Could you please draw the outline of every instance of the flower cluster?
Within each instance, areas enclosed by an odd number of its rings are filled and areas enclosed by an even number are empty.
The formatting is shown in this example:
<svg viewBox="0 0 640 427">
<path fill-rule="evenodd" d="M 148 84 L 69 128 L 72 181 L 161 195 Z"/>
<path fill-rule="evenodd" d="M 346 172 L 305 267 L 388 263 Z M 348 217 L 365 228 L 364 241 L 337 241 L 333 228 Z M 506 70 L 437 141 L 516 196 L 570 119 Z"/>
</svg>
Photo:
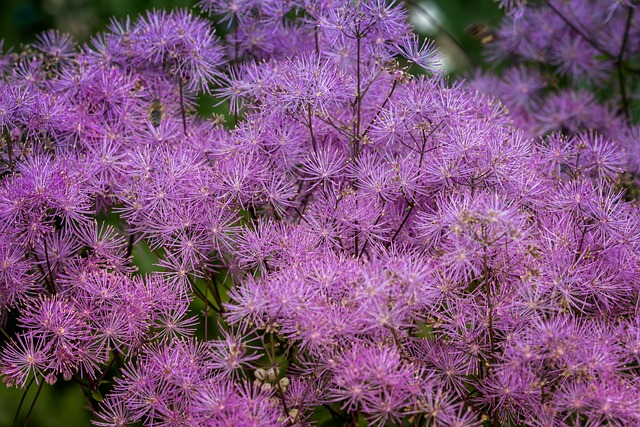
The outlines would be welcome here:
<svg viewBox="0 0 640 427">
<path fill-rule="evenodd" d="M 494 65 L 501 64 L 499 72 L 478 73 L 471 80 L 471 87 L 499 98 L 509 109 L 514 122 L 532 137 L 557 132 L 576 134 L 587 129 L 594 130 L 612 139 L 626 153 L 627 173 L 637 174 L 640 163 L 637 141 L 636 104 L 637 77 L 640 72 L 636 58 L 640 53 L 638 38 L 640 27 L 635 3 L 628 1 L 525 1 L 501 1 L 510 11 L 496 30 L 487 50 L 487 57 Z"/>
<path fill-rule="evenodd" d="M 61 379 L 76 381 L 94 407 L 95 425 L 238 426 L 307 426 L 331 419 L 338 425 L 517 426 L 619 426 L 640 424 L 640 300 L 640 210 L 619 188 L 620 174 L 631 171 L 618 134 L 597 132 L 587 119 L 543 129 L 524 119 L 537 108 L 545 83 L 522 66 L 504 75 L 528 81 L 523 96 L 497 91 L 507 105 L 462 84 L 450 83 L 441 73 L 441 57 L 432 43 L 413 35 L 403 6 L 381 0 L 309 2 L 293 1 L 202 0 L 199 8 L 228 26 L 224 40 L 215 35 L 211 22 L 189 11 L 154 11 L 135 21 L 113 21 L 108 31 L 79 48 L 65 35 L 50 31 L 23 52 L 8 55 L 0 83 L 0 311 L 5 340 L 0 355 L 0 373 L 6 384 L 27 387 Z M 210 96 L 228 108 L 227 116 L 201 117 L 198 103 Z M 579 59 L 562 71 L 590 79 L 605 79 L 606 67 L 586 73 Z M 623 119 L 604 110 L 590 111 L 595 120 Z M 529 137 L 552 130 L 564 131 L 537 141 Z M 152 269 L 143 268 L 142 254 L 157 261 Z M 613 23 L 625 8 L 612 8 L 608 19 Z M 528 13 L 513 13 L 509 20 L 527 20 Z M 576 33 L 555 22 L 557 32 Z M 561 104 L 576 115 L 565 97 Z"/>
</svg>

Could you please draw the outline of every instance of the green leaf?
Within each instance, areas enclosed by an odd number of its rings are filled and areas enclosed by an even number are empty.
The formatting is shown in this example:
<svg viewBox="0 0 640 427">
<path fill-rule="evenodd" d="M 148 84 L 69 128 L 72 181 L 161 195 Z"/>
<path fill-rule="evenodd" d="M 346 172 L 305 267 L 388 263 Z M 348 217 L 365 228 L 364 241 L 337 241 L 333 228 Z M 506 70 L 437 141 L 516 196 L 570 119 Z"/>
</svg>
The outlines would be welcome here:
<svg viewBox="0 0 640 427">
<path fill-rule="evenodd" d="M 94 400 L 98 402 L 102 402 L 104 399 L 104 398 L 99 390 L 97 390 L 93 392 L 92 395 L 91 395 Z"/>
</svg>

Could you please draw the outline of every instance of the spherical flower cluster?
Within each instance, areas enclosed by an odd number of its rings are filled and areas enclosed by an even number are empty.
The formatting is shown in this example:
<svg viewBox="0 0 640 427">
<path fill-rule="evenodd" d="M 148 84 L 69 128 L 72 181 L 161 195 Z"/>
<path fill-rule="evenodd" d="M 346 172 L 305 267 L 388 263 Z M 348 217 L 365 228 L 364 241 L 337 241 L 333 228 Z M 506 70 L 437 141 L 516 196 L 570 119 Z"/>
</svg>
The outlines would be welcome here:
<svg viewBox="0 0 640 427">
<path fill-rule="evenodd" d="M 311 2 L 202 0 L 199 7 L 229 27 L 224 41 L 215 36 L 211 22 L 188 11 L 152 11 L 136 21 L 113 21 L 108 31 L 77 48 L 67 36 L 48 31 L 23 52 L 8 55 L 0 82 L 0 325 L 6 336 L 0 351 L 0 373 L 6 384 L 22 387 L 64 380 L 77 382 L 92 406 L 97 426 L 308 426 L 326 420 L 337 425 L 517 426 L 619 426 L 640 424 L 640 309 L 640 211 L 618 185 L 630 164 L 616 135 L 588 128 L 586 119 L 543 130 L 558 131 L 538 140 L 514 107 L 535 112 L 538 99 L 500 93 L 511 112 L 499 101 L 444 78 L 440 57 L 432 43 L 413 35 L 401 5 L 380 0 Z M 504 74 L 514 89 L 527 95 L 544 89 L 542 78 L 521 66 Z M 602 79 L 608 68 L 585 72 L 592 64 L 577 56 L 560 69 L 579 78 Z M 200 117 L 199 101 L 209 96 L 228 106 L 228 116 Z M 571 96 L 554 93 L 557 109 L 579 115 L 584 104 L 573 91 Z M 581 49 L 571 37 L 559 37 L 557 55 Z M 610 21 L 625 9 L 611 8 Z M 156 265 L 146 267 L 142 253 Z M 528 19 L 525 12 L 508 19 Z"/>
</svg>

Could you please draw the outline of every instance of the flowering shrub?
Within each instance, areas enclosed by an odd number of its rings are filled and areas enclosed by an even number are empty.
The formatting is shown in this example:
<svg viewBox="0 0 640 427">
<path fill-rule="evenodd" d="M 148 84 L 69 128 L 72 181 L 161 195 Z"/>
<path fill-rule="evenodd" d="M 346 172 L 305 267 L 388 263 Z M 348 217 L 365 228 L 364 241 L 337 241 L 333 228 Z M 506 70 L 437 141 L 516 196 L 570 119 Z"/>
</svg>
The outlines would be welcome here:
<svg viewBox="0 0 640 427">
<path fill-rule="evenodd" d="M 636 123 L 638 118 L 637 99 L 640 45 L 637 40 L 640 23 L 634 1 L 536 1 L 501 1 L 510 10 L 488 45 L 487 57 L 501 71 L 476 74 L 471 80 L 471 87 L 500 98 L 509 109 L 514 122 L 530 137 L 556 132 L 575 136 L 586 129 L 595 130 L 613 140 L 624 155 L 625 173 L 623 183 L 628 184 L 637 179 L 632 179 L 640 167 L 640 153 L 637 142 L 639 133 Z M 639 193 L 634 187 L 634 197 Z"/>
<path fill-rule="evenodd" d="M 1 352 L 0 371 L 6 384 L 26 387 L 63 380 L 78 382 L 95 414 L 95 425 L 230 426 L 305 426 L 332 418 L 334 425 L 497 426 L 619 426 L 640 424 L 639 207 L 624 199 L 617 182 L 629 164 L 618 139 L 577 126 L 571 138 L 553 134 L 540 142 L 496 100 L 446 80 L 440 71 L 440 57 L 432 43 L 413 35 L 402 6 L 379 0 L 352 2 L 269 2 L 202 0 L 198 6 L 230 29 L 224 41 L 216 36 L 210 21 L 190 11 L 153 11 L 135 21 L 113 21 L 108 31 L 79 48 L 65 35 L 49 31 L 26 51 L 4 56 L 0 94 L 1 167 L 0 202 L 0 305 L 6 338 Z M 200 117 L 196 109 L 207 96 L 228 105 L 229 116 Z M 155 271 L 143 274 L 133 256 L 147 246 L 158 259 Z"/>
</svg>

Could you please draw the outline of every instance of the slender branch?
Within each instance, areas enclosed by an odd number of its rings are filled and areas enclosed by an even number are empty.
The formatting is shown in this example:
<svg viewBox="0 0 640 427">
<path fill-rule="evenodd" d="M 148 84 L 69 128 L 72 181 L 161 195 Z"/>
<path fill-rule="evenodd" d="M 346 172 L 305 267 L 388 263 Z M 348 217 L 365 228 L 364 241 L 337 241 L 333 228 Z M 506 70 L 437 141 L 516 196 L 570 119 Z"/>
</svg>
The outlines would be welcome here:
<svg viewBox="0 0 640 427">
<path fill-rule="evenodd" d="M 188 276 L 188 280 L 190 283 L 193 291 L 196 296 L 203 301 L 206 305 L 210 305 L 210 307 L 218 313 L 221 313 L 221 309 L 220 309 L 213 304 L 213 302 L 208 299 L 200 290 L 196 284 L 194 280 L 192 280 L 190 276 Z"/>
<path fill-rule="evenodd" d="M 4 328 L 0 327 L 0 332 L 5 338 L 9 340 L 11 339 L 9 335 Z"/>
<path fill-rule="evenodd" d="M 485 245 L 483 256 L 483 277 L 482 277 L 485 296 L 487 300 L 488 318 L 489 337 L 490 345 L 490 353 L 491 351 L 490 360 L 493 365 L 495 359 L 495 337 L 493 325 L 493 306 L 491 296 L 491 289 L 489 281 L 489 270 L 487 262 L 487 249 Z"/>
<path fill-rule="evenodd" d="M 376 113 L 371 121 L 365 130 L 362 135 L 362 138 L 364 138 L 370 130 L 373 125 L 378 117 L 380 113 L 386 106 L 394 92 L 397 86 L 398 81 L 394 79 L 391 89 L 381 106 L 377 109 Z"/>
<path fill-rule="evenodd" d="M 422 130 L 422 144 L 421 149 L 419 153 L 419 158 L 418 169 L 420 169 L 424 160 L 424 155 L 427 151 L 426 150 L 426 145 L 427 141 L 440 126 L 441 126 L 445 119 L 443 117 L 436 126 L 431 129 L 427 135 Z M 389 246 L 392 244 L 406 223 L 416 205 L 415 200 L 415 191 L 414 191 L 410 200 L 407 198 L 408 205 L 408 209 L 400 225 L 394 234 L 388 245 Z M 416 146 L 418 144 L 416 140 Z"/>
<path fill-rule="evenodd" d="M 407 211 L 399 227 L 398 227 L 389 243 L 390 246 L 395 240 L 398 235 L 408 220 L 408 219 L 412 212 L 415 206 L 415 202 L 411 201 L 409 204 Z"/>
<path fill-rule="evenodd" d="M 111 360 L 106 368 L 99 378 L 98 378 L 94 384 L 93 391 L 97 390 L 100 384 L 106 375 L 113 366 L 116 361 L 115 353 L 112 357 Z"/>
<path fill-rule="evenodd" d="M 350 427 L 356 427 L 359 425 L 358 421 L 359 415 L 359 411 L 360 410 L 356 409 L 357 410 L 351 413 L 352 418 L 351 420 Z"/>
<path fill-rule="evenodd" d="M 10 134 L 8 132 L 7 135 L 7 142 L 9 166 L 13 171 L 13 162 L 12 153 L 13 149 L 12 144 L 12 138 Z"/>
<path fill-rule="evenodd" d="M 87 403 L 89 409 L 93 412 L 95 408 L 94 407 L 91 394 L 90 395 L 89 390 L 93 390 L 94 392 L 98 390 L 97 386 L 95 387 L 87 384 L 82 381 L 75 374 L 71 380 L 79 385 L 81 389 L 83 396 Z"/>
<path fill-rule="evenodd" d="M 384 215 L 384 210 L 386 206 L 387 201 L 385 200 L 382 205 L 380 213 L 376 219 L 373 226 L 375 227 L 377 225 Z M 366 239 L 364 243 L 360 252 L 357 258 L 361 258 L 368 244 L 370 239 Z"/>
<path fill-rule="evenodd" d="M 45 283 L 46 288 L 53 296 L 55 293 L 55 289 L 53 285 L 49 280 L 49 277 L 42 267 L 42 266 L 39 259 L 35 253 L 33 249 L 30 251 L 29 252 L 33 258 L 36 264 L 36 266 L 42 276 Z"/>
<path fill-rule="evenodd" d="M 487 301 L 489 338 L 490 348 L 489 364 L 485 365 L 488 374 L 490 369 L 495 363 L 495 335 L 493 321 L 493 314 L 494 310 L 491 295 L 491 287 L 489 281 L 489 268 L 487 262 L 487 248 L 485 245 L 483 256 L 483 273 L 482 278 L 485 297 Z M 495 407 L 495 398 L 491 398 L 490 420 L 491 426 L 497 426 L 497 422 L 494 409 Z"/>
<path fill-rule="evenodd" d="M 380 68 L 377 72 L 375 76 L 369 80 L 369 82 L 364 87 L 361 92 L 362 99 L 363 98 L 364 98 L 369 90 L 377 80 L 384 70 L 384 68 Z"/>
<path fill-rule="evenodd" d="M 186 114 L 184 106 L 183 91 L 183 84 L 180 78 L 179 80 L 179 91 L 180 105 L 181 113 L 183 128 L 183 132 L 186 136 L 187 134 Z"/>
<path fill-rule="evenodd" d="M 303 214 L 297 207 L 293 206 L 294 211 L 299 215 L 300 220 L 305 221 L 308 225 L 308 222 L 306 218 L 304 218 Z"/>
<path fill-rule="evenodd" d="M 628 122 L 630 120 L 629 103 L 626 88 L 625 75 L 623 69 L 623 59 L 630 32 L 630 26 L 635 9 L 633 6 L 629 6 L 629 10 L 625 26 L 625 30 L 623 39 L 619 53 L 616 62 L 622 105 L 622 110 Z"/>
<path fill-rule="evenodd" d="M 118 369 L 122 369 L 123 367 L 123 361 L 120 355 L 117 350 L 113 349 L 113 354 L 116 360 L 116 362 Z"/>
<path fill-rule="evenodd" d="M 238 27 L 238 21 L 237 17 L 234 17 L 233 22 L 233 27 L 234 49 L 234 62 L 238 62 L 239 54 L 239 48 Z"/>
<path fill-rule="evenodd" d="M 17 425 L 17 421 L 21 410 L 29 390 L 36 378 L 34 374 L 34 377 L 30 380 L 25 389 L 22 396 L 17 409 L 13 420 L 12 425 L 14 427 Z"/>
<path fill-rule="evenodd" d="M 614 58 L 614 55 L 613 55 L 605 49 L 600 46 L 581 29 L 573 22 L 566 17 L 563 13 L 554 6 L 551 0 L 545 0 L 549 8 L 570 27 L 584 39 L 588 43 L 593 47 L 599 52 L 604 55 L 610 58 Z"/>
<path fill-rule="evenodd" d="M 277 368 L 276 358 L 275 356 L 274 333 L 270 331 L 269 336 L 270 343 L 268 355 L 270 360 L 271 365 L 275 368 Z M 283 391 L 279 381 L 278 375 L 276 375 L 275 381 L 276 389 L 278 392 L 279 397 L 281 401 L 285 414 L 288 415 L 289 411 Z"/>
<path fill-rule="evenodd" d="M 354 137 L 354 146 L 353 153 L 354 161 L 358 156 L 359 152 L 360 138 L 360 125 L 362 96 L 361 91 L 361 38 L 359 35 L 357 38 L 357 89 L 355 102 L 356 112 L 355 122 Z"/>
<path fill-rule="evenodd" d="M 336 121 L 338 121 L 342 126 L 342 128 L 336 125 L 330 117 L 328 116 L 325 118 L 321 117 L 323 116 L 317 115 L 318 119 L 330 126 L 335 130 L 340 133 L 344 136 L 348 138 L 352 137 L 350 133 L 346 130 L 344 129 L 348 129 L 348 126 L 338 119 L 336 117 Z"/>
<path fill-rule="evenodd" d="M 314 153 L 317 153 L 317 145 L 313 130 L 312 119 L 311 106 L 309 103 L 307 106 L 308 122 L 308 126 L 310 134 L 310 138 L 312 143 L 312 146 Z"/>
<path fill-rule="evenodd" d="M 208 323 L 209 305 L 205 303 L 204 316 L 203 320 L 204 326 L 204 341 L 208 341 Z M 208 286 L 205 286 L 205 290 L 204 295 L 205 298 L 208 298 Z"/>
<path fill-rule="evenodd" d="M 314 34 L 315 50 L 316 54 L 318 54 L 320 53 L 319 44 L 319 37 L 318 35 L 319 29 L 316 25 L 315 31 L 314 29 Z"/>
<path fill-rule="evenodd" d="M 222 299 L 217 281 L 214 276 L 209 274 L 205 272 L 205 280 L 207 287 L 211 290 L 215 300 L 218 305 L 220 309 L 220 313 L 224 313 L 224 309 Z"/>
<path fill-rule="evenodd" d="M 49 260 L 47 244 L 46 239 L 43 238 L 43 245 L 45 257 L 46 267 L 47 265 L 47 270 L 52 286 L 52 287 L 55 292 L 55 285 L 52 272 L 51 265 Z"/>
<path fill-rule="evenodd" d="M 361 35 L 359 29 L 356 33 L 357 43 L 356 42 L 357 48 L 357 80 L 355 106 L 355 122 L 353 136 L 353 162 L 356 164 L 360 149 L 360 137 L 361 100 L 362 102 L 361 91 Z M 358 258 L 359 248 L 359 234 L 357 230 L 357 219 L 356 221 L 355 226 L 354 247 L 354 256 Z M 357 175 L 354 180 L 354 187 L 357 193 L 359 186 Z M 356 204 L 356 209 L 358 209 L 358 200 L 357 196 L 355 200 Z"/>
<path fill-rule="evenodd" d="M 129 232 L 129 238 L 127 242 L 127 258 L 131 257 L 131 255 L 133 252 L 133 244 L 135 241 L 136 233 L 133 233 Z"/>
<path fill-rule="evenodd" d="M 44 386 L 45 381 L 41 381 L 41 382 L 35 395 L 25 419 L 22 425 L 22 427 L 26 427 L 27 425 L 36 403 L 43 386 Z"/>
</svg>

